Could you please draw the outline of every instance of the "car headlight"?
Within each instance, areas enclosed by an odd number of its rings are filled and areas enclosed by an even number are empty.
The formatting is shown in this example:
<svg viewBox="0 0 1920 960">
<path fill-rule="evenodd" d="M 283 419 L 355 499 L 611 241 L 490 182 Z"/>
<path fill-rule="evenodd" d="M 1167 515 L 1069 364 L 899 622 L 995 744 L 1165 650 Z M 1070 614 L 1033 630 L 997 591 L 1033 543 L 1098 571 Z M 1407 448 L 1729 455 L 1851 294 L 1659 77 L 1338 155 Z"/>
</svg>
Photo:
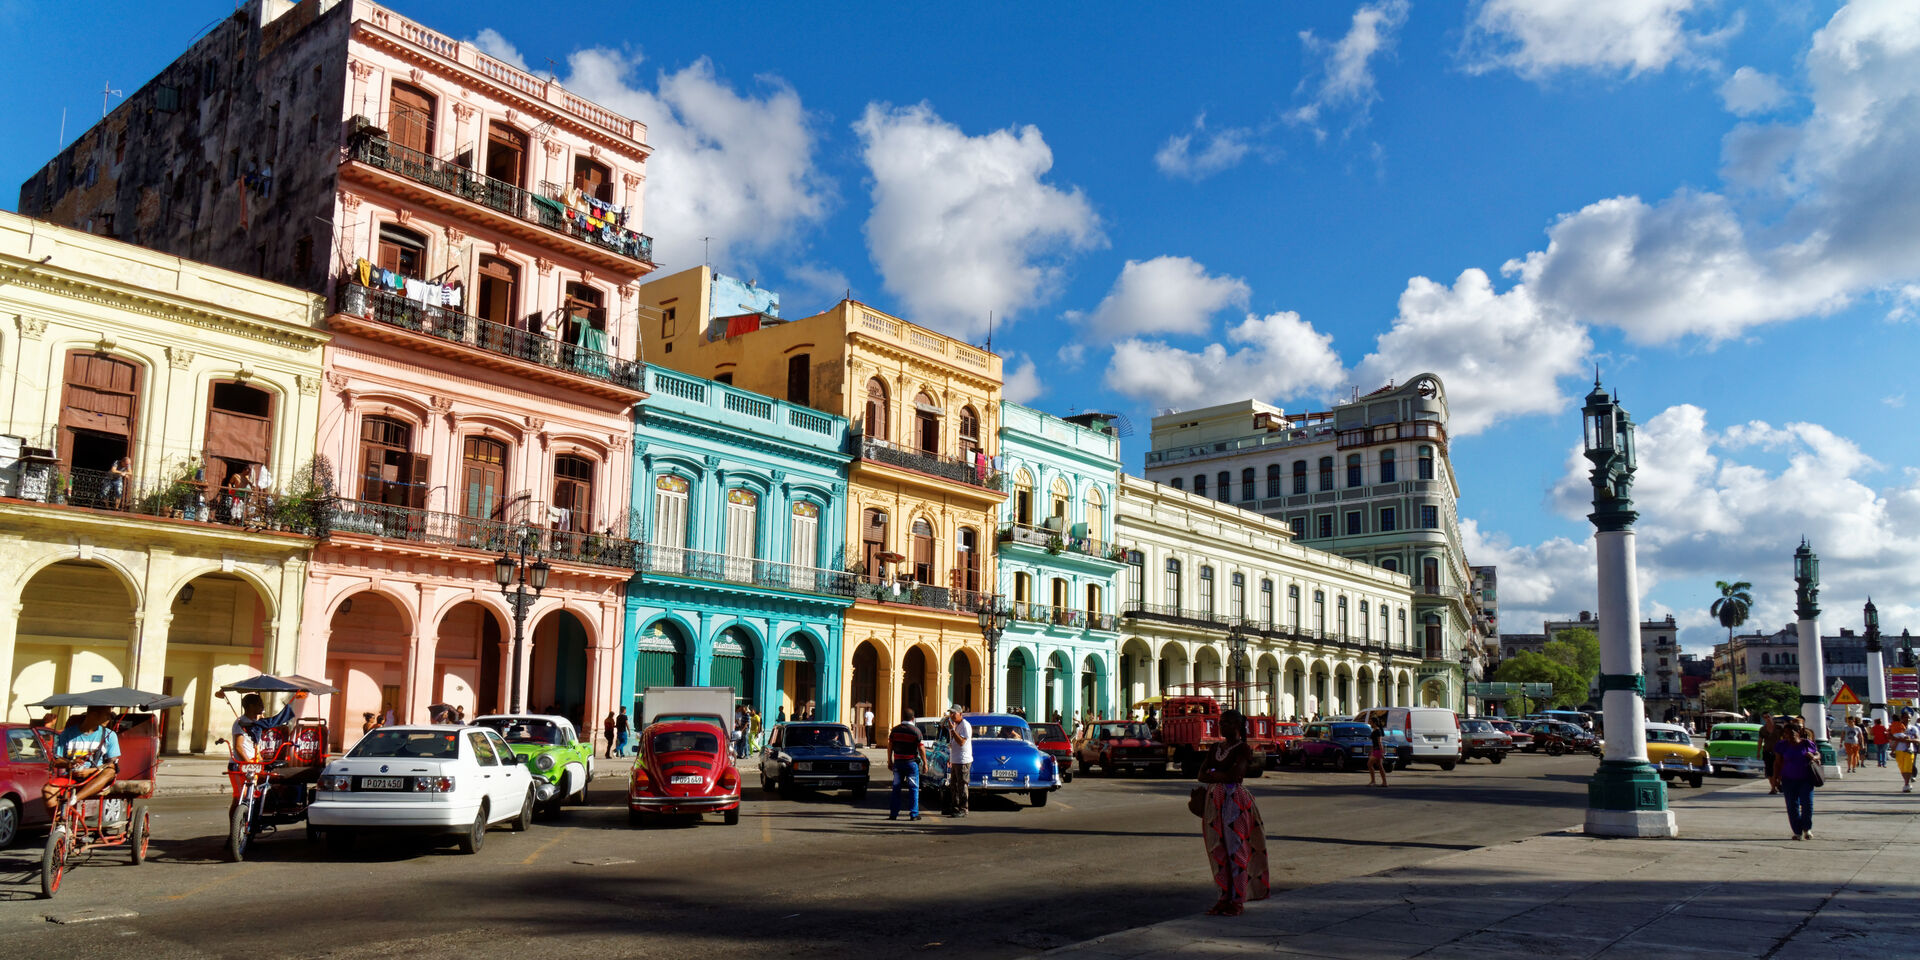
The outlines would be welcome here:
<svg viewBox="0 0 1920 960">
<path fill-rule="evenodd" d="M 555 767 L 555 760 L 551 754 L 542 753 L 534 757 L 532 761 L 532 768 L 542 773 L 550 771 Z"/>
<path fill-rule="evenodd" d="M 851 769 L 856 772 L 863 772 L 867 770 L 868 766 L 868 762 L 863 759 L 852 761 Z"/>
</svg>

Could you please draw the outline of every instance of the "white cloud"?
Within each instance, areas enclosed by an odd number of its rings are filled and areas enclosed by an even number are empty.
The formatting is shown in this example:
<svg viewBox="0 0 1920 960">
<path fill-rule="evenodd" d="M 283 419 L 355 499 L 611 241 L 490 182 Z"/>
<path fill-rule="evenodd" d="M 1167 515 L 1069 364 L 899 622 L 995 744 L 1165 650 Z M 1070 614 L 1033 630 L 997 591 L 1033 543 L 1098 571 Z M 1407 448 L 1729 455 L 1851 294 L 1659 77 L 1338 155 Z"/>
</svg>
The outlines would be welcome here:
<svg viewBox="0 0 1920 960">
<path fill-rule="evenodd" d="M 483 53 L 525 71 L 530 69 L 523 56 L 511 42 L 493 28 L 483 28 L 471 42 Z"/>
<path fill-rule="evenodd" d="M 1045 388 L 1038 373 L 1035 362 L 1029 357 L 1014 352 L 1003 358 L 1003 372 L 1003 380 L 1002 393 L 1005 399 L 1017 403 L 1028 403 L 1042 394 Z"/>
<path fill-rule="evenodd" d="M 871 103 L 855 127 L 871 177 L 873 206 L 866 225 L 869 252 L 888 290 L 903 302 L 907 318 L 969 339 L 986 332 L 990 312 L 1003 319 L 1051 296 L 1058 282 L 1061 255 L 1105 242 L 1093 206 L 1077 188 L 1062 189 L 1043 181 L 1054 159 L 1039 130 L 1031 125 L 972 137 L 937 116 L 928 104 L 897 108 Z"/>
<path fill-rule="evenodd" d="M 1331 346 L 1331 335 L 1319 333 L 1295 312 L 1279 312 L 1262 317 L 1251 314 L 1228 332 L 1229 341 L 1240 346 L 1235 350 L 1216 342 L 1197 352 L 1135 337 L 1116 344 L 1105 378 L 1107 386 L 1119 392 L 1148 402 L 1156 409 L 1184 409 L 1250 397 L 1273 400 L 1308 394 L 1323 394 L 1343 382 L 1344 372 Z"/>
<path fill-rule="evenodd" d="M 704 57 L 674 73 L 659 72 L 653 91 L 629 83 L 641 59 L 601 48 L 572 53 L 565 85 L 572 92 L 647 124 L 647 140 L 655 151 L 648 163 L 643 229 L 656 239 L 655 252 L 664 270 L 675 270 L 700 263 L 704 237 L 711 237 L 713 263 L 722 269 L 739 270 L 737 259 L 790 249 L 799 234 L 827 214 L 832 188 L 814 167 L 817 136 L 797 93 L 779 78 L 759 77 L 760 95 L 743 94 L 716 75 L 712 63 Z"/>
<path fill-rule="evenodd" d="M 1741 116 L 1749 116 L 1769 112 L 1789 100 L 1789 94 L 1776 77 L 1748 66 L 1742 66 L 1727 78 L 1718 90 L 1728 111 Z"/>
<path fill-rule="evenodd" d="M 1634 75 L 1662 70 L 1670 64 L 1693 65 L 1704 61 L 1700 51 L 1739 29 L 1739 19 L 1717 33 L 1689 31 L 1686 21 L 1698 3 L 1694 0 L 1486 0 L 1476 9 L 1468 26 L 1464 51 L 1467 69 L 1475 74 L 1508 68 L 1524 78 L 1538 80 L 1565 69 Z"/>
<path fill-rule="evenodd" d="M 1111 340 L 1147 333 L 1204 334 L 1211 329 L 1213 316 L 1229 307 L 1245 308 L 1250 292 L 1247 284 L 1238 278 L 1208 274 L 1203 265 L 1187 257 L 1163 256 L 1144 261 L 1127 261 L 1111 290 L 1089 315 L 1073 317 L 1101 339 Z"/>
<path fill-rule="evenodd" d="M 1197 181 L 1237 165 L 1250 151 L 1251 128 L 1231 127 L 1208 131 L 1205 125 L 1205 113 L 1195 118 L 1192 132 L 1171 136 L 1155 155 L 1155 164 L 1163 174 Z M 1200 138 L 1204 144 L 1195 150 L 1195 138 Z"/>
<path fill-rule="evenodd" d="M 1899 409 L 1904 408 L 1906 400 L 1906 393 L 1904 391 L 1881 398 L 1881 402 L 1887 406 L 1894 409 Z"/>
<path fill-rule="evenodd" d="M 1920 311 L 1920 284 L 1907 284 L 1894 293 L 1894 303 L 1887 316 L 1887 320 L 1897 322 L 1914 318 Z"/>
<path fill-rule="evenodd" d="M 1061 346 L 1058 350 L 1056 355 L 1061 364 L 1070 369 L 1076 369 L 1084 363 L 1087 352 L 1086 343 L 1075 341 Z"/>
<path fill-rule="evenodd" d="M 1412 278 L 1399 299 L 1398 312 L 1390 329 L 1377 338 L 1375 348 L 1356 368 L 1353 379 L 1364 385 L 1382 385 L 1431 371 L 1445 383 L 1449 410 L 1449 433 L 1459 436 L 1475 433 L 1506 417 L 1561 412 L 1570 400 L 1559 390 L 1558 379 L 1581 372 L 1592 345 L 1583 326 L 1537 303 L 1524 284 L 1496 294 L 1487 273 L 1478 269 L 1463 270 L 1452 286 L 1423 277 Z"/>
<path fill-rule="evenodd" d="M 1406 21 L 1409 10 L 1408 0 L 1382 0 L 1360 6 L 1354 14 L 1347 32 L 1339 41 L 1324 41 L 1311 31 L 1301 31 L 1300 38 L 1309 56 L 1318 58 L 1318 83 L 1313 83 L 1313 74 L 1302 81 L 1300 90 L 1310 92 L 1306 102 L 1288 113 L 1287 120 L 1314 128 L 1316 136 L 1326 136 L 1320 125 L 1323 112 L 1333 109 L 1354 110 L 1353 127 L 1365 123 L 1371 105 L 1378 97 L 1371 61 L 1377 55 L 1391 50 L 1398 30 Z"/>
</svg>

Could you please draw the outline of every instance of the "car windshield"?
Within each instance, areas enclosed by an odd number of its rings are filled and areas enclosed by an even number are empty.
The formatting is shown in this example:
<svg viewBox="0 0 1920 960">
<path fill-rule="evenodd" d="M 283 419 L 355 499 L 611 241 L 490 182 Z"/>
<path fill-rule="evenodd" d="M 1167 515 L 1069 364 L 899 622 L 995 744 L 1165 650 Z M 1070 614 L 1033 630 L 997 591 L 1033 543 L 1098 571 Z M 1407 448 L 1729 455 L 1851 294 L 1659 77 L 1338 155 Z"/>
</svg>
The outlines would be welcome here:
<svg viewBox="0 0 1920 960">
<path fill-rule="evenodd" d="M 497 717 L 477 720 L 475 724 L 493 729 L 510 743 L 521 744 L 554 745 L 567 742 L 561 726 L 546 719 Z"/>
<path fill-rule="evenodd" d="M 653 750 L 658 753 L 668 753 L 688 751 L 707 753 L 717 753 L 719 748 L 719 738 L 713 733 L 702 731 L 666 731 L 654 735 L 651 742 Z"/>
<path fill-rule="evenodd" d="M 1461 729 L 1468 732 L 1482 733 L 1491 731 L 1493 728 L 1491 724 L 1483 720 L 1465 720 L 1460 723 Z"/>
<path fill-rule="evenodd" d="M 845 747 L 849 745 L 849 737 L 846 729 L 838 726 L 788 726 L 785 735 L 785 744 L 790 747 L 809 746 L 832 747 Z"/>
<path fill-rule="evenodd" d="M 1010 724 L 992 723 L 973 723 L 974 739 L 1005 739 L 1029 741 L 1031 737 L 1029 730 L 1023 726 Z"/>
<path fill-rule="evenodd" d="M 1330 737 L 1366 738 L 1370 737 L 1371 725 L 1360 723 L 1337 723 L 1330 726 Z"/>
<path fill-rule="evenodd" d="M 1048 722 L 1031 724 L 1033 738 L 1037 741 L 1054 741 L 1065 740 L 1066 736 L 1060 724 Z"/>
<path fill-rule="evenodd" d="M 1757 742 L 1758 730 L 1723 727 L 1715 727 L 1711 734 L 1711 739 L 1716 741 L 1735 742 Z"/>
<path fill-rule="evenodd" d="M 422 731 L 386 728 L 375 730 L 365 735 L 346 755 L 351 757 L 390 758 L 426 758 L 449 759 L 457 758 L 459 751 L 456 734 L 443 731 Z"/>
<path fill-rule="evenodd" d="M 1678 730 L 1648 729 L 1646 735 L 1648 742 L 1674 743 L 1687 745 L 1691 745 L 1691 738 L 1686 732 Z"/>
<path fill-rule="evenodd" d="M 1275 725 L 1275 735 L 1296 736 L 1301 734 L 1301 725 L 1292 723 L 1279 723 Z"/>
<path fill-rule="evenodd" d="M 1150 739 L 1151 735 L 1144 723 L 1105 723 L 1096 725 L 1092 733 L 1093 737 L 1101 739 L 1131 738 L 1138 739 Z"/>
</svg>

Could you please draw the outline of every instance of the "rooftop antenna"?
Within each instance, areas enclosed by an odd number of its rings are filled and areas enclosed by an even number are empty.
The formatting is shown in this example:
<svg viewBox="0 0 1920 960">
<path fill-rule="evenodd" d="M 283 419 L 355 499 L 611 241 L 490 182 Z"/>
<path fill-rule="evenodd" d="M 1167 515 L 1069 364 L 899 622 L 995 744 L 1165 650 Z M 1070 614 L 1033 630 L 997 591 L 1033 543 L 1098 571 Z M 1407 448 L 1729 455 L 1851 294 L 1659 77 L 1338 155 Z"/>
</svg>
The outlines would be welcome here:
<svg viewBox="0 0 1920 960">
<path fill-rule="evenodd" d="M 989 310 L 989 329 L 987 335 L 985 348 L 987 352 L 991 353 L 995 319 L 994 311 Z"/>
<path fill-rule="evenodd" d="M 111 88 L 110 83 L 103 83 L 103 96 L 102 119 L 106 118 L 108 114 L 108 106 L 111 98 L 117 96 L 123 96 L 122 91 Z"/>
<path fill-rule="evenodd" d="M 712 238 L 709 236 L 700 238 L 703 243 L 703 264 L 709 267 L 711 266 L 710 255 L 710 242 Z"/>
<path fill-rule="evenodd" d="M 59 132 L 56 143 L 57 149 L 64 147 L 65 140 L 64 135 L 64 127 L 66 122 L 67 110 L 63 105 Z"/>
<path fill-rule="evenodd" d="M 545 58 L 545 60 L 549 67 L 549 82 L 553 82 L 557 81 L 556 62 L 552 57 Z"/>
</svg>

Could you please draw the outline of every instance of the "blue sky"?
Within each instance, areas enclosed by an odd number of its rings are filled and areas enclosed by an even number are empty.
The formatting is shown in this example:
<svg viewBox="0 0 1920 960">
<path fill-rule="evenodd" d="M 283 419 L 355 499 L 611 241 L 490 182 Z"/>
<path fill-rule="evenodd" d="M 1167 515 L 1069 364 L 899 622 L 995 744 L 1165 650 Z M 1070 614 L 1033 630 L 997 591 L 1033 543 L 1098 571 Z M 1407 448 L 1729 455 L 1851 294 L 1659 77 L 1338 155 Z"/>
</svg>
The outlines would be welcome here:
<svg viewBox="0 0 1920 960">
<path fill-rule="evenodd" d="M 1013 389 L 1046 410 L 1121 409 L 1139 428 L 1125 455 L 1138 470 L 1154 412 L 1253 395 L 1299 411 L 1429 369 L 1446 378 L 1455 409 L 1455 459 L 1473 562 L 1501 565 L 1505 630 L 1517 632 L 1594 604 L 1585 494 L 1568 458 L 1594 362 L 1643 425 L 1641 560 L 1647 614 L 1675 613 L 1695 649 L 1719 634 L 1704 612 L 1718 577 L 1757 583 L 1756 623 L 1773 629 L 1790 617 L 1789 554 L 1804 532 L 1826 558 L 1828 633 L 1854 623 L 1869 592 L 1891 625 L 1920 627 L 1920 480 L 1906 407 L 1920 319 L 1920 48 L 1920 0 L 1717 2 L 1697 0 L 1220 4 L 1176 18 L 1165 5 L 769 5 L 561 3 L 529 18 L 522 3 L 394 2 L 394 9 L 430 27 L 529 65 L 650 124 L 648 224 L 664 271 L 695 264 L 711 236 L 716 267 L 782 290 L 790 316 L 823 307 L 844 293 L 978 342 L 991 309 Z M 0 47 L 32 93 L 0 104 L 11 139 L 0 151 L 0 181 L 17 185 L 53 153 L 64 106 L 69 139 L 98 114 L 102 84 L 135 90 L 232 2 L 95 3 L 81 32 L 64 6 L 0 2 Z"/>
</svg>

